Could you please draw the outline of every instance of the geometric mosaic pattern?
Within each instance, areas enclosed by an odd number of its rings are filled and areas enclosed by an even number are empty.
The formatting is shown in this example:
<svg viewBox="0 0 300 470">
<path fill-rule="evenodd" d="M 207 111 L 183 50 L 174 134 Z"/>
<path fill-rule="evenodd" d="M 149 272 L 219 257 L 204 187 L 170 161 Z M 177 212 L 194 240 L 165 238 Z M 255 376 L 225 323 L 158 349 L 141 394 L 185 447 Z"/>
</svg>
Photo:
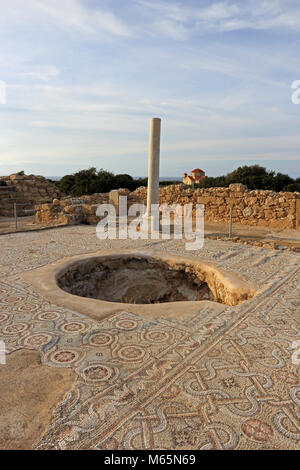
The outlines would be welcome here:
<svg viewBox="0 0 300 470">
<path fill-rule="evenodd" d="M 31 349 L 40 351 L 43 363 L 53 367 L 72 367 L 77 373 L 77 382 L 57 408 L 50 425 L 37 447 L 41 449 L 290 449 L 300 448 L 300 365 L 292 362 L 292 343 L 300 338 L 299 255 L 268 251 L 258 248 L 245 248 L 228 243 L 208 241 L 203 251 L 195 255 L 241 273 L 244 277 L 261 283 L 261 292 L 253 299 L 235 307 L 222 306 L 218 314 L 206 304 L 196 314 L 183 320 L 148 319 L 127 310 L 100 321 L 90 319 L 74 311 L 52 305 L 37 294 L 18 276 L 21 272 L 65 256 L 107 248 L 103 241 L 100 247 L 91 236 L 91 227 L 66 228 L 57 230 L 24 234 L 24 245 L 19 247 L 20 234 L 0 237 L 9 254 L 14 253 L 15 257 L 2 258 L 2 268 L 10 266 L 5 279 L 0 281 L 0 339 L 4 339 L 8 353 L 20 349 Z M 154 243 L 143 241 L 133 245 L 165 252 L 180 253 L 182 242 Z M 80 245 L 72 243 L 71 229 L 87 236 Z M 37 241 L 46 243 L 31 258 L 28 252 Z M 51 252 L 44 248 L 54 241 L 58 249 Z M 122 246 L 130 247 L 130 241 L 124 241 Z"/>
</svg>

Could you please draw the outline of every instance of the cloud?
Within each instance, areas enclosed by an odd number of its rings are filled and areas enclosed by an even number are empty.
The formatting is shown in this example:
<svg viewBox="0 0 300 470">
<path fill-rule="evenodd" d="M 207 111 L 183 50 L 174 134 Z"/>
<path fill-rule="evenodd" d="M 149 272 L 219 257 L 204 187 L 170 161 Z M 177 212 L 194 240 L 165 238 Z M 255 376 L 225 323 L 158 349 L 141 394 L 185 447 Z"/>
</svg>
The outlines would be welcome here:
<svg viewBox="0 0 300 470">
<path fill-rule="evenodd" d="M 204 18 L 202 20 L 210 21 L 223 20 L 231 17 L 240 14 L 240 9 L 237 5 L 225 3 L 224 1 L 220 3 L 215 3 L 208 7 L 204 9 L 199 9 L 196 13 L 196 17 Z"/>
<path fill-rule="evenodd" d="M 119 18 L 111 11 L 102 9 L 98 7 L 94 8 L 87 8 L 81 0 L 52 0 L 48 2 L 41 0 L 26 0 L 26 8 L 24 8 L 24 0 L 11 0 L 1 6 L 1 12 L 0 25 L 2 21 L 4 27 L 8 22 L 17 25 L 29 23 L 42 24 L 53 24 L 65 29 L 78 31 L 95 36 L 103 36 L 108 35 L 124 37 L 132 36 L 133 32 L 126 23 Z"/>
<path fill-rule="evenodd" d="M 259 30 L 287 30 L 300 31 L 300 23 L 298 19 L 300 15 L 300 4 L 293 0 L 249 0 L 246 2 L 213 2 L 207 7 L 191 6 L 190 2 L 180 3 L 159 2 L 144 0 L 135 0 L 136 3 L 153 12 L 154 16 L 161 15 L 161 24 L 165 24 L 165 28 L 161 30 L 164 35 L 168 35 L 172 38 L 188 39 L 192 34 L 210 32 L 228 32 L 248 29 Z M 183 36 L 181 32 L 187 30 Z M 167 23 L 171 21 L 171 26 Z"/>
<path fill-rule="evenodd" d="M 0 59 L 1 79 L 7 83 L 7 104 L 0 107 L 0 165 L 9 172 L 23 161 L 33 169 L 55 175 L 89 165 L 96 165 L 115 170 L 146 174 L 149 118 L 156 115 L 162 117 L 162 160 L 166 167 L 165 174 L 171 171 L 174 157 L 187 166 L 194 157 L 196 166 L 198 159 L 231 159 L 272 157 L 285 159 L 299 157 L 300 142 L 297 133 L 300 106 L 292 106 L 290 83 L 299 78 L 297 42 L 291 32 L 297 29 L 297 2 L 253 0 L 242 1 L 154 0 L 100 0 L 25 0 L 3 2 L 0 23 L 3 41 Z M 268 34 L 238 33 L 234 35 L 218 33 L 250 28 L 268 30 Z M 279 36 L 272 31 L 285 29 L 289 33 Z"/>
<path fill-rule="evenodd" d="M 21 76 L 26 79 L 26 78 L 34 80 L 38 80 L 40 81 L 47 82 L 52 79 L 59 76 L 60 75 L 60 71 L 57 67 L 49 65 L 45 65 L 47 66 L 36 66 L 30 67 L 34 69 L 32 70 L 21 73 Z"/>
<path fill-rule="evenodd" d="M 177 23 L 174 21 L 170 19 L 166 19 L 159 22 L 155 23 L 154 27 L 156 31 L 157 32 L 161 34 L 159 35 L 167 36 L 173 39 L 178 40 L 186 40 L 189 36 L 189 30 L 181 23 Z"/>
<path fill-rule="evenodd" d="M 96 34 L 100 32 L 108 33 L 119 36 L 131 36 L 131 31 L 127 26 L 111 12 L 102 10 L 100 8 L 90 9 L 84 7 L 83 3 L 78 0 L 64 0 L 63 2 L 60 0 L 51 0 L 51 2 L 46 2 L 43 0 L 34 0 L 33 4 L 56 22 L 68 27 L 78 29 L 84 32 L 89 33 Z"/>
</svg>

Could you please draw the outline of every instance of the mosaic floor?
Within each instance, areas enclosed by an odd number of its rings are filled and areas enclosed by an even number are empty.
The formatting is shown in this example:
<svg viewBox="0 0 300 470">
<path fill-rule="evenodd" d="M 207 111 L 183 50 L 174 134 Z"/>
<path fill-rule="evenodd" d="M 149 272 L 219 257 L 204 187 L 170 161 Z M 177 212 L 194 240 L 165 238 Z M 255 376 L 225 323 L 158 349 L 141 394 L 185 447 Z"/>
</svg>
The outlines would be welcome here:
<svg viewBox="0 0 300 470">
<path fill-rule="evenodd" d="M 41 429 L 33 447 L 42 449 L 300 449 L 300 296 L 299 255 L 233 244 L 226 242 L 207 240 L 202 251 L 187 254 L 215 263 L 222 268 L 232 270 L 257 284 L 261 289 L 256 297 L 235 307 L 221 305 L 217 311 L 206 303 L 196 315 L 170 320 L 162 318 L 150 320 L 127 310 L 100 321 L 90 319 L 74 311 L 52 305 L 37 294 L 22 278 L 22 273 L 63 257 L 106 249 L 139 248 L 155 250 L 162 253 L 185 254 L 183 241 L 101 241 L 96 238 L 94 227 L 76 226 L 37 232 L 3 235 L 0 239 L 0 264 L 1 268 L 0 291 L 0 340 L 4 341 L 8 353 L 12 355 L 20 349 L 39 351 L 43 366 L 73 369 L 77 375 L 75 383 L 53 410 L 50 422 L 45 429 Z"/>
</svg>

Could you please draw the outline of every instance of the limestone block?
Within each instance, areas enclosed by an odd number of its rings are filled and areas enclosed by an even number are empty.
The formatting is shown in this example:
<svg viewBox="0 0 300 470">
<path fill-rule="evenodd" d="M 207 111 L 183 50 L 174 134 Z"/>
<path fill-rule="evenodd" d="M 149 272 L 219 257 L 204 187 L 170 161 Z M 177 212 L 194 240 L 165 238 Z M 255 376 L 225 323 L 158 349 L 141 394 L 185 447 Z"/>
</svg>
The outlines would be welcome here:
<svg viewBox="0 0 300 470">
<path fill-rule="evenodd" d="M 251 216 L 253 213 L 253 209 L 251 207 L 247 206 L 243 211 L 243 216 L 247 218 Z"/>
<path fill-rule="evenodd" d="M 229 190 L 232 192 L 236 192 L 243 193 L 247 190 L 247 186 L 244 185 L 240 183 L 229 184 Z"/>
</svg>

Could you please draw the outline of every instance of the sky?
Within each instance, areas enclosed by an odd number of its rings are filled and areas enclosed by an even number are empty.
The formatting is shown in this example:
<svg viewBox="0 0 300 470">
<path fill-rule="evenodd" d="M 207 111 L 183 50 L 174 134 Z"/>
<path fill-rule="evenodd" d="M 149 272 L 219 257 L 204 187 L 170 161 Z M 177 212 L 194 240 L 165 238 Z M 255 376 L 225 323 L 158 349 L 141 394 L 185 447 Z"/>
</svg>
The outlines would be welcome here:
<svg viewBox="0 0 300 470">
<path fill-rule="evenodd" d="M 300 0 L 234 0 L 230 1 L 196 0 L 173 1 L 169 0 L 0 0 L 0 176 L 20 171 L 48 176 L 61 176 L 92 166 L 135 176 L 145 176 L 147 172 L 149 122 L 151 117 L 160 117 L 162 121 L 161 150 L 161 176 L 180 176 L 196 167 L 202 168 L 210 176 L 224 174 L 243 164 L 259 164 L 295 177 L 300 176 L 300 105 L 292 102 L 292 83 L 300 78 Z"/>
</svg>

